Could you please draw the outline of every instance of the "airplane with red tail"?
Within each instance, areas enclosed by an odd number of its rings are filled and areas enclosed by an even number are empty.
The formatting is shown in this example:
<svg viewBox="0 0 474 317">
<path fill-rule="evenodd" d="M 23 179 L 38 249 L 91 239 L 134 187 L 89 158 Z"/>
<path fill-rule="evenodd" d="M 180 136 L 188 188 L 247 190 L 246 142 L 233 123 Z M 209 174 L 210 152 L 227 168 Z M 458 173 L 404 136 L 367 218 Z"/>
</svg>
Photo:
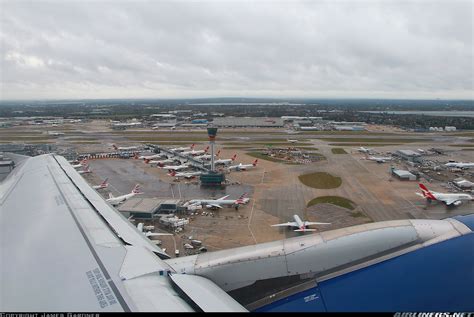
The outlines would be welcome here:
<svg viewBox="0 0 474 317">
<path fill-rule="evenodd" d="M 425 198 L 428 202 L 435 201 L 440 201 L 446 204 L 446 206 L 459 206 L 464 201 L 469 201 L 473 199 L 471 195 L 462 193 L 442 193 L 431 191 L 423 184 L 419 183 L 419 186 L 421 190 L 421 193 L 416 193 L 417 195 Z"/>
</svg>

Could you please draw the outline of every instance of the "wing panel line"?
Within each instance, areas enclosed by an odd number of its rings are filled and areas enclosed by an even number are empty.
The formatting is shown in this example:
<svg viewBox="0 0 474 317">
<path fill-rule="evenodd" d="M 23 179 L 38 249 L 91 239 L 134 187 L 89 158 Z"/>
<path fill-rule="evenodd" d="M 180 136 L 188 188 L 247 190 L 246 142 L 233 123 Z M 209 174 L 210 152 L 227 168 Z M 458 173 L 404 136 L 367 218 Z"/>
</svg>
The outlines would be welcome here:
<svg viewBox="0 0 474 317">
<path fill-rule="evenodd" d="M 85 233 L 82 227 L 74 214 L 63 192 L 57 182 L 56 179 L 49 166 L 46 166 L 56 186 L 64 201 L 66 206 L 78 228 L 93 256 L 97 262 L 109 285 L 113 291 L 123 309 L 127 312 L 131 312 L 131 310 L 118 290 L 105 267 L 94 249 L 89 239 Z M 70 179 L 73 185 L 77 188 L 73 181 L 69 177 L 62 168 L 59 163 L 55 160 L 68 178 Z"/>
</svg>

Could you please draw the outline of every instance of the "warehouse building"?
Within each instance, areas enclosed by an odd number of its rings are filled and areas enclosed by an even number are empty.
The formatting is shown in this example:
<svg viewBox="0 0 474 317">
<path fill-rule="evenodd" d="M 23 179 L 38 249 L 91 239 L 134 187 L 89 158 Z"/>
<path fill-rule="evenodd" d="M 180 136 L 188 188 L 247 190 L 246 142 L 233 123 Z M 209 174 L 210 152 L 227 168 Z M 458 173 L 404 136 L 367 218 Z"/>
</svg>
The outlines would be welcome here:
<svg viewBox="0 0 474 317">
<path fill-rule="evenodd" d="M 117 208 L 122 214 L 127 218 L 131 216 L 136 219 L 140 219 L 149 220 L 159 217 L 164 214 L 169 214 L 176 213 L 179 209 L 179 200 L 162 199 L 154 198 L 144 198 L 134 197 L 129 199 Z"/>
<path fill-rule="evenodd" d="M 392 169 L 392 175 L 397 177 L 400 180 L 407 180 L 412 181 L 417 180 L 417 176 L 413 174 L 408 171 L 404 170 Z"/>
<path fill-rule="evenodd" d="M 395 153 L 395 155 L 407 161 L 417 163 L 421 163 L 422 161 L 422 155 L 418 152 L 411 150 L 397 150 Z"/>
</svg>

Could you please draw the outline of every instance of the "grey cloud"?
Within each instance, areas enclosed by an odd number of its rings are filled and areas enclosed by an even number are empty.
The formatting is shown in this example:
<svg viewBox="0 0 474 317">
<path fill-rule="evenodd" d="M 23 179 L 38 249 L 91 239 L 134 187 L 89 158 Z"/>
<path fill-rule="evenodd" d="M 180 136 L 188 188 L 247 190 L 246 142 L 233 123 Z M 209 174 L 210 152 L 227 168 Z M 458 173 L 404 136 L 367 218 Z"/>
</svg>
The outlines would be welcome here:
<svg viewBox="0 0 474 317">
<path fill-rule="evenodd" d="M 126 1 L 122 2 L 108 1 L 24 2 L 2 1 L 0 31 L 2 56 L 1 69 L 1 99 L 42 98 L 198 97 L 205 96 L 381 97 L 415 98 L 420 97 L 473 98 L 473 66 L 472 19 L 473 5 L 471 1 L 386 1 Z"/>
</svg>

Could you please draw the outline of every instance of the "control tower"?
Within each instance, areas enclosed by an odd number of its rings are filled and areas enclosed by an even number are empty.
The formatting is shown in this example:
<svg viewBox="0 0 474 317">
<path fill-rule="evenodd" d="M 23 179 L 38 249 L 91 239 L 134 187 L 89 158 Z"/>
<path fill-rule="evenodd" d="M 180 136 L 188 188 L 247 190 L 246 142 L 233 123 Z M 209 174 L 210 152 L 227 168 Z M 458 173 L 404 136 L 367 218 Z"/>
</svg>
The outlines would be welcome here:
<svg viewBox="0 0 474 317">
<path fill-rule="evenodd" d="M 217 128 L 211 127 L 207 129 L 210 143 L 211 153 L 211 168 L 208 174 L 202 174 L 200 177 L 201 185 L 206 186 L 220 186 L 224 183 L 225 179 L 225 175 L 223 173 L 219 173 L 215 171 L 214 156 L 214 151 L 215 141 L 217 133 Z"/>
</svg>

